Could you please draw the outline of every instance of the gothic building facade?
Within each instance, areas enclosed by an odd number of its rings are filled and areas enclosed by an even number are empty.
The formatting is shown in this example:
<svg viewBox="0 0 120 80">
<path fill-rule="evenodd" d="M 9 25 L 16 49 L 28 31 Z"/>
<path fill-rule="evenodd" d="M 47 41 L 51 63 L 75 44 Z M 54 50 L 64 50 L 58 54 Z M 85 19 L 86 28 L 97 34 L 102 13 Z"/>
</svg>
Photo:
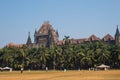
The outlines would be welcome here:
<svg viewBox="0 0 120 80">
<path fill-rule="evenodd" d="M 56 43 L 57 45 L 61 45 L 65 44 L 65 41 L 64 40 L 60 40 L 58 39 L 59 37 L 58 31 L 54 30 L 52 26 L 49 22 L 47 22 L 43 23 L 43 24 L 40 28 L 39 30 L 35 30 L 34 37 L 34 41 L 33 43 L 30 37 L 30 33 L 29 32 L 28 37 L 26 45 L 30 47 L 38 47 L 43 45 L 44 46 L 49 48 L 52 44 Z M 120 43 L 120 33 L 118 27 L 117 25 L 117 27 L 116 32 L 114 37 L 113 37 L 109 34 L 106 35 L 101 39 L 95 35 L 91 35 L 91 36 L 87 38 L 75 39 L 74 38 L 70 39 L 70 43 L 72 44 L 76 44 L 85 43 L 89 42 L 102 41 L 109 44 L 114 44 L 112 45 Z"/>
<path fill-rule="evenodd" d="M 44 46 L 49 48 L 51 45 L 58 42 L 58 38 L 59 36 L 58 31 L 54 30 L 52 26 L 49 22 L 44 22 L 42 26 L 41 26 L 39 30 L 35 30 L 34 37 L 34 42 L 32 43 L 30 36 L 30 32 L 28 36 L 27 43 L 26 44 L 30 47 L 35 47 Z"/>
<path fill-rule="evenodd" d="M 102 41 L 108 44 L 110 44 L 114 45 L 120 43 L 120 33 L 118 28 L 118 24 L 117 27 L 116 32 L 114 37 L 113 37 L 109 34 L 106 35 L 101 39 L 95 35 L 91 35 L 91 36 L 87 38 L 75 39 L 74 38 L 70 39 L 70 43 L 73 44 L 85 43 L 90 42 Z M 63 40 L 59 41 L 56 43 L 59 45 L 61 45 L 65 44 L 65 41 Z"/>
</svg>

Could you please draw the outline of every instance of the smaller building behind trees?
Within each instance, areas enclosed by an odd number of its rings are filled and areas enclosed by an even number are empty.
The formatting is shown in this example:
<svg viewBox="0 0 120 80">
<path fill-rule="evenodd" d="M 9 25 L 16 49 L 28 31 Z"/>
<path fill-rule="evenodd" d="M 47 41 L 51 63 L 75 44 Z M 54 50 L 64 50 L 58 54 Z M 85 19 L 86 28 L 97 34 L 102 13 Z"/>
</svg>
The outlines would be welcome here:
<svg viewBox="0 0 120 80">
<path fill-rule="evenodd" d="M 98 66 L 98 65 L 103 64 L 111 66 L 109 67 L 115 69 L 120 69 L 120 42 L 119 44 L 120 39 L 120 35 L 119 30 L 117 25 L 117 27 L 115 35 L 115 38 L 114 38 L 109 34 L 106 35 L 101 39 L 98 37 L 94 35 L 89 36 L 91 37 L 80 39 L 70 39 L 70 37 L 68 36 L 64 36 L 66 37 L 62 40 L 60 40 L 58 39 L 59 35 L 58 32 L 54 30 L 50 23 L 46 22 L 41 26 L 42 27 L 38 30 L 35 30 L 34 37 L 34 41 L 33 43 L 30 37 L 30 33 L 28 33 L 28 38 L 26 44 L 22 44 L 18 45 L 18 44 L 11 43 L 0 49 L 0 63 L 1 61 L 0 67 L 4 67 L 7 66 L 12 68 L 15 70 L 20 70 L 21 66 L 22 65 L 25 70 L 27 69 L 36 70 L 40 70 L 44 69 L 44 71 L 46 67 L 49 69 L 55 69 L 59 70 L 70 69 L 74 70 L 83 69 L 87 69 Z"/>
</svg>

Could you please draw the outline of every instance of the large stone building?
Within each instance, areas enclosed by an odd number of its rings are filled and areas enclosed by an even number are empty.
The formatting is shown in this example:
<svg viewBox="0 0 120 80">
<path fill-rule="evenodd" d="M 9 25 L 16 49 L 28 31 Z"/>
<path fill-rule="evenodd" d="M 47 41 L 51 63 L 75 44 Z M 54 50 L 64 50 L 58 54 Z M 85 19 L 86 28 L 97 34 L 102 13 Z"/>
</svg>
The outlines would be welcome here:
<svg viewBox="0 0 120 80">
<path fill-rule="evenodd" d="M 27 43 L 26 44 L 31 47 L 35 47 L 44 46 L 49 48 L 51 45 L 58 42 L 58 39 L 59 35 L 57 31 L 53 29 L 52 25 L 48 22 L 44 22 L 43 24 L 38 31 L 36 30 L 35 29 L 34 38 L 34 42 L 32 43 L 30 36 L 30 32 L 28 36 Z"/>
<path fill-rule="evenodd" d="M 114 37 L 113 37 L 109 34 L 106 35 L 101 39 L 95 35 L 91 35 L 91 36 L 87 38 L 75 39 L 71 38 L 73 39 L 70 39 L 70 42 L 73 44 L 85 43 L 90 42 L 102 41 L 109 44 L 113 44 L 112 45 L 120 43 L 120 33 L 118 28 L 118 24 L 117 27 L 116 32 Z M 65 41 L 63 40 L 57 42 L 58 45 L 61 45 L 65 44 Z"/>
<path fill-rule="evenodd" d="M 42 45 L 46 47 L 49 47 L 54 43 L 58 44 L 56 45 L 61 45 L 65 44 L 65 41 L 63 40 L 59 40 L 58 37 L 59 37 L 58 32 L 54 30 L 52 26 L 49 22 L 47 22 L 43 23 L 43 24 L 38 31 L 36 30 L 35 29 L 34 38 L 34 42 L 32 43 L 30 36 L 30 32 L 28 36 L 27 43 L 26 44 L 31 47 L 38 47 Z M 75 39 L 71 38 L 73 39 L 70 39 L 70 43 L 75 44 L 84 43 L 91 42 L 100 41 L 100 40 L 105 42 L 109 44 L 118 44 L 120 41 L 120 35 L 119 30 L 117 25 L 116 34 L 115 32 L 115 37 L 113 37 L 109 34 L 106 35 L 101 39 L 95 35 L 91 35 L 91 36 L 87 38 Z"/>
<path fill-rule="evenodd" d="M 66 43 L 65 42 L 64 40 L 60 40 L 58 39 L 59 37 L 58 31 L 53 29 L 52 25 L 48 22 L 44 22 L 46 23 L 43 23 L 39 30 L 35 30 L 34 37 L 34 41 L 33 43 L 30 36 L 30 32 L 29 31 L 28 38 L 26 44 L 27 46 L 32 47 L 38 47 L 43 45 L 44 46 L 50 48 L 51 45 L 55 43 L 58 45 L 62 45 Z M 114 44 L 112 45 L 120 43 L 120 33 L 118 28 L 118 24 L 117 26 L 115 36 L 113 37 L 109 34 L 106 35 L 101 39 L 95 35 L 91 35 L 91 36 L 87 38 L 83 38 L 77 39 L 71 38 L 70 41 L 71 44 L 77 44 L 91 42 L 102 41 L 109 44 Z M 15 44 L 11 42 L 5 46 L 7 46 L 7 47 L 11 46 L 20 47 L 25 44 Z"/>
</svg>

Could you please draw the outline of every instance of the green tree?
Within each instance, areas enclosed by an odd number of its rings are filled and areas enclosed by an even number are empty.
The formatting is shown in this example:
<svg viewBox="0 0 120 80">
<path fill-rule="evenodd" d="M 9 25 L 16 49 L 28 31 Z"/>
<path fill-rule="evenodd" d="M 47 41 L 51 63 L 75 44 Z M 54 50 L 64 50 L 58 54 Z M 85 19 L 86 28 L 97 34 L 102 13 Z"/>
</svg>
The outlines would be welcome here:
<svg viewBox="0 0 120 80">
<path fill-rule="evenodd" d="M 96 55 L 95 55 L 97 59 L 97 63 L 100 64 L 108 64 L 109 63 L 110 55 L 109 46 L 106 44 L 102 42 L 99 42 L 98 46 L 100 47 L 97 47 L 95 51 Z"/>
<path fill-rule="evenodd" d="M 114 69 L 115 68 L 120 68 L 120 44 L 116 44 L 118 45 L 112 46 L 112 50 L 111 55 L 112 63 L 111 63 Z"/>
<path fill-rule="evenodd" d="M 60 65 L 60 58 L 62 55 L 62 50 L 60 46 L 56 46 L 58 45 L 54 43 L 51 48 L 50 51 L 50 57 L 52 61 L 54 71 L 57 67 L 58 69 Z"/>
<path fill-rule="evenodd" d="M 47 59 L 49 59 L 49 55 L 48 48 L 43 47 L 45 46 L 40 46 L 37 51 L 38 57 L 37 57 L 40 61 L 40 63 L 42 67 L 42 69 L 45 69 L 46 65 L 47 67 L 46 61 L 47 63 Z"/>
</svg>

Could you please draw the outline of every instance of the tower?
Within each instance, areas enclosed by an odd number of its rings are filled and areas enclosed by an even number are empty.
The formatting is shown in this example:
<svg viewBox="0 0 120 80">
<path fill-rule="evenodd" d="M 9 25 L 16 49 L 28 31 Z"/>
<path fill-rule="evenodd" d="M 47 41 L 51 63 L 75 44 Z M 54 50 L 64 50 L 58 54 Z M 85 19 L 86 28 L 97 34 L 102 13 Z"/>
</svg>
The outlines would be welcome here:
<svg viewBox="0 0 120 80">
<path fill-rule="evenodd" d="M 36 43 L 36 39 L 37 31 L 35 28 L 34 39 L 34 43 Z"/>
<path fill-rule="evenodd" d="M 118 24 L 117 27 L 115 35 L 115 44 L 118 44 L 120 41 L 120 35 L 118 27 Z"/>
<path fill-rule="evenodd" d="M 40 28 L 38 29 L 40 30 L 35 30 L 34 37 L 34 46 L 35 44 L 37 48 L 38 47 L 42 45 L 43 46 L 50 48 L 50 47 L 53 43 L 57 43 L 58 39 L 58 32 L 55 31 L 52 26 L 49 22 L 44 22 Z"/>
<path fill-rule="evenodd" d="M 26 43 L 29 47 L 32 43 L 30 35 L 30 31 L 28 34 L 28 38 Z"/>
</svg>

